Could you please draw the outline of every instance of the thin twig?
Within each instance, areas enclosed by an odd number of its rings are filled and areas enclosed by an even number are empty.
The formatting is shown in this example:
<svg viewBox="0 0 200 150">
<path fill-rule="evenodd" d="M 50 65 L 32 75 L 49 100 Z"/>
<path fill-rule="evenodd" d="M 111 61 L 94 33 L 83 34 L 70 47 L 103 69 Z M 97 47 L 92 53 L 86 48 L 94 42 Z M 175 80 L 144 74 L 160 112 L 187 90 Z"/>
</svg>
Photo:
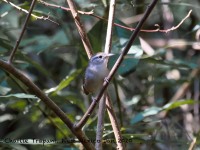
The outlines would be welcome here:
<svg viewBox="0 0 200 150">
<path fill-rule="evenodd" d="M 52 7 L 61 9 L 65 11 L 71 11 L 70 8 L 67 8 L 59 5 L 48 3 L 44 1 L 40 0 L 37 1 L 44 5 L 50 7 Z M 78 10 L 77 9 L 78 13 L 83 15 L 83 14 L 85 15 L 89 15 L 94 13 L 93 10 L 88 12 L 86 12 L 82 11 Z"/>
<path fill-rule="evenodd" d="M 35 14 L 31 14 L 31 16 L 35 18 L 37 20 L 49 20 L 49 21 L 58 25 L 60 25 L 58 23 L 50 19 L 49 14 L 47 17 L 34 15 Z M 23 12 L 27 14 L 30 12 L 28 11 L 27 10 L 20 7 L 9 1 L 5 0 L 2 0 L 5 2 L 9 4 L 18 10 Z"/>
<path fill-rule="evenodd" d="M 152 33 L 156 32 L 167 33 L 171 31 L 173 31 L 180 27 L 184 22 L 191 14 L 192 10 L 190 10 L 187 15 L 183 18 L 179 24 L 168 29 L 163 30 L 159 28 L 161 27 L 160 26 L 156 24 L 155 26 L 158 28 L 151 30 L 144 29 L 141 29 L 140 32 L 147 32 Z M 104 20 L 105 21 L 109 21 L 106 18 L 96 15 L 93 13 L 93 10 L 89 12 L 79 11 L 77 12 L 84 15 L 89 15 L 94 17 L 98 19 Z M 70 9 L 65 7 L 54 4 L 52 4 L 45 2 L 41 0 L 38 1 L 47 6 L 58 8 L 59 8 L 66 11 L 70 11 Z M 133 31 L 137 28 L 133 28 L 129 27 L 116 23 L 114 23 L 114 25 L 130 31 Z"/>
<path fill-rule="evenodd" d="M 189 149 L 187 150 L 194 150 L 194 149 L 196 142 L 197 138 L 195 137 L 190 145 Z"/>
<path fill-rule="evenodd" d="M 106 40 L 104 52 L 106 53 L 110 53 L 111 49 L 112 39 L 112 31 L 114 19 L 115 9 L 115 0 L 111 0 L 110 3 L 109 13 L 107 29 Z M 103 133 L 101 130 L 102 130 L 102 127 L 104 127 L 104 121 L 103 119 L 106 107 L 105 104 L 106 98 L 108 93 L 105 92 L 104 97 L 100 100 L 99 107 L 98 115 L 97 130 L 96 140 L 102 141 Z M 102 142 L 96 142 L 95 147 L 96 149 L 101 150 L 102 148 Z"/>
<path fill-rule="evenodd" d="M 106 95 L 104 93 L 104 95 L 100 101 L 99 105 L 98 114 L 97 126 L 96 137 L 95 149 L 98 150 L 102 150 L 102 138 L 104 126 L 104 122 L 105 110 L 105 99 Z"/>
<path fill-rule="evenodd" d="M 32 12 L 37 0 L 33 0 L 30 7 L 28 15 L 27 15 L 26 19 L 22 28 L 22 30 L 18 39 L 16 42 L 16 43 L 10 55 L 8 62 L 9 63 L 11 64 L 13 60 L 15 54 L 17 50 L 23 36 L 27 25 L 28 23 L 29 18 L 30 20 L 31 14 Z"/>
<path fill-rule="evenodd" d="M 117 147 L 118 150 L 123 150 L 125 149 L 124 144 L 123 142 L 121 133 L 119 124 L 118 124 L 116 115 L 115 114 L 112 103 L 110 99 L 109 95 L 107 95 L 106 100 L 106 104 L 108 113 L 111 123 L 115 137 L 116 141 Z"/>
<path fill-rule="evenodd" d="M 44 93 L 30 80 L 23 74 L 12 66 L 12 65 L 2 60 L 0 60 L 0 68 L 2 68 L 7 72 L 13 75 L 14 76 L 29 88 L 28 91 L 33 94 L 37 96 L 40 99 L 56 114 L 68 127 L 71 131 L 79 140 L 84 146 L 86 149 L 90 150 L 94 150 L 94 147 L 92 143 L 91 142 L 87 142 L 88 140 L 87 136 L 80 130 L 74 130 L 73 127 L 74 126 L 73 124 L 63 111 Z"/>
<path fill-rule="evenodd" d="M 104 52 L 106 53 L 110 53 L 111 49 L 112 41 L 112 31 L 114 22 L 115 8 L 116 4 L 116 0 L 112 0 L 110 1 L 109 16 L 108 21 L 107 32 L 106 39 L 105 48 Z M 118 124 L 117 119 L 115 115 L 114 110 L 112 106 L 111 101 L 109 97 L 108 92 L 106 95 L 106 99 L 103 100 L 106 100 L 107 109 L 109 116 L 110 120 L 114 133 L 116 141 L 122 141 L 122 136 L 120 130 L 120 128 Z M 121 142 L 116 142 L 117 144 L 117 149 L 123 150 L 124 148 L 125 150 L 124 144 Z"/>
<path fill-rule="evenodd" d="M 122 117 L 123 119 L 122 114 L 122 110 L 121 101 L 119 95 L 118 87 L 116 81 L 116 79 L 113 79 L 114 88 L 116 95 L 116 99 L 118 108 L 119 114 L 120 125 L 123 126 L 123 120 Z"/>
<path fill-rule="evenodd" d="M 91 115 L 102 96 L 104 92 L 114 75 L 117 70 L 121 64 L 123 60 L 125 55 L 127 54 L 129 50 L 132 45 L 132 44 L 136 38 L 142 26 L 147 18 L 148 17 L 155 6 L 158 0 L 153 0 L 153 1 L 147 8 L 146 12 L 145 12 L 143 17 L 139 23 L 138 24 L 135 30 L 132 34 L 129 41 L 127 43 L 121 54 L 117 60 L 115 64 L 109 74 L 106 81 L 104 81 L 102 89 L 101 88 L 99 95 L 98 93 L 97 99 L 93 101 L 87 111 L 81 119 L 75 126 L 75 128 L 82 128 L 83 126 L 87 121 Z"/>
<path fill-rule="evenodd" d="M 84 27 L 81 22 L 79 17 L 78 12 L 74 4 L 73 0 L 66 0 L 68 4 L 70 9 L 76 25 L 79 33 L 81 37 L 82 42 L 89 58 L 93 55 L 92 48 L 92 47 L 88 38 L 85 30 Z"/>
<path fill-rule="evenodd" d="M 108 24 L 107 29 L 106 40 L 104 52 L 106 53 L 110 53 L 111 49 L 112 39 L 112 33 L 113 29 L 112 31 L 114 21 L 115 7 L 116 0 L 111 0 L 110 3 L 109 13 Z"/>
</svg>

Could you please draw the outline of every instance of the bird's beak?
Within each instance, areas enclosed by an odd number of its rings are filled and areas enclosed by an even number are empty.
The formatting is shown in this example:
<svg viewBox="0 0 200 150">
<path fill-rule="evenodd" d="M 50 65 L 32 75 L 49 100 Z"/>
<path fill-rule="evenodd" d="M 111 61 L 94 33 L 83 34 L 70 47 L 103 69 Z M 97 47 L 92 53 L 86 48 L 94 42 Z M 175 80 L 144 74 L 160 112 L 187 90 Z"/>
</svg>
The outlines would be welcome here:
<svg viewBox="0 0 200 150">
<path fill-rule="evenodd" d="M 108 53 L 108 55 L 107 53 L 105 57 L 109 57 L 115 55 L 111 53 Z"/>
</svg>

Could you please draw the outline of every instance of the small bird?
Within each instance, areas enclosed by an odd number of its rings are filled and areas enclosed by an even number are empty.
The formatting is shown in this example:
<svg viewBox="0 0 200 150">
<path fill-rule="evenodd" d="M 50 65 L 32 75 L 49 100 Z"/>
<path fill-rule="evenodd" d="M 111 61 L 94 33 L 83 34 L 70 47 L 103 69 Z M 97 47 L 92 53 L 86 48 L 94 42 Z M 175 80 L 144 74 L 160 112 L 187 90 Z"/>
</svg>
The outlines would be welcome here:
<svg viewBox="0 0 200 150">
<path fill-rule="evenodd" d="M 83 90 L 86 95 L 88 95 L 90 93 L 96 95 L 97 93 L 101 88 L 103 84 L 105 77 L 108 75 L 109 71 L 107 67 L 108 58 L 115 54 L 107 53 L 100 52 L 91 57 L 87 68 L 86 68 L 84 81 L 83 86 Z"/>
</svg>

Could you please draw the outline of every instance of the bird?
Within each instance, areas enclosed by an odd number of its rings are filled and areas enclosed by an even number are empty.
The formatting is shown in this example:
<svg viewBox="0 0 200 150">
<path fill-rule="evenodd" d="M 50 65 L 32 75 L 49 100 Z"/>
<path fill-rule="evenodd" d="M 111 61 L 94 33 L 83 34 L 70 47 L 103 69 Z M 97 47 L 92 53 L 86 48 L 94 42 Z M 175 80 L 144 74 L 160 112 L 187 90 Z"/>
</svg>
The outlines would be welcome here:
<svg viewBox="0 0 200 150">
<path fill-rule="evenodd" d="M 82 85 L 83 90 L 86 95 L 91 94 L 96 95 L 98 91 L 102 88 L 103 84 L 103 83 L 109 72 L 108 68 L 107 67 L 108 58 L 115 54 L 109 53 L 100 52 L 94 55 L 90 58 L 89 63 L 85 71 L 85 76 L 83 82 L 83 87 Z"/>
</svg>

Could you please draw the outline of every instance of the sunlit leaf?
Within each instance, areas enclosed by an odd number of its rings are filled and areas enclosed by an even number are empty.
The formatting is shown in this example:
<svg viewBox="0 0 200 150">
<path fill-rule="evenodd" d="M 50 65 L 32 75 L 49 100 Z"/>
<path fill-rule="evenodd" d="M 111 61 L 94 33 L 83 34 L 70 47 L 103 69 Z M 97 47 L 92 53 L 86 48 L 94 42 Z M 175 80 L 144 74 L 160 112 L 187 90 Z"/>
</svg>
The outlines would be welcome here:
<svg viewBox="0 0 200 150">
<path fill-rule="evenodd" d="M 11 92 L 11 88 L 0 86 L 0 95 L 6 95 L 10 90 Z"/>
<path fill-rule="evenodd" d="M 163 109 L 166 110 L 170 110 L 181 106 L 182 105 L 189 104 L 187 105 L 192 104 L 196 103 L 195 102 L 194 100 L 179 100 L 181 101 L 177 101 L 169 103 L 163 106 Z"/>
<path fill-rule="evenodd" d="M 39 99 L 34 95 L 22 93 L 15 93 L 17 94 L 12 94 L 1 96 L 0 97 L 4 98 L 13 97 L 25 99 Z"/>
</svg>

